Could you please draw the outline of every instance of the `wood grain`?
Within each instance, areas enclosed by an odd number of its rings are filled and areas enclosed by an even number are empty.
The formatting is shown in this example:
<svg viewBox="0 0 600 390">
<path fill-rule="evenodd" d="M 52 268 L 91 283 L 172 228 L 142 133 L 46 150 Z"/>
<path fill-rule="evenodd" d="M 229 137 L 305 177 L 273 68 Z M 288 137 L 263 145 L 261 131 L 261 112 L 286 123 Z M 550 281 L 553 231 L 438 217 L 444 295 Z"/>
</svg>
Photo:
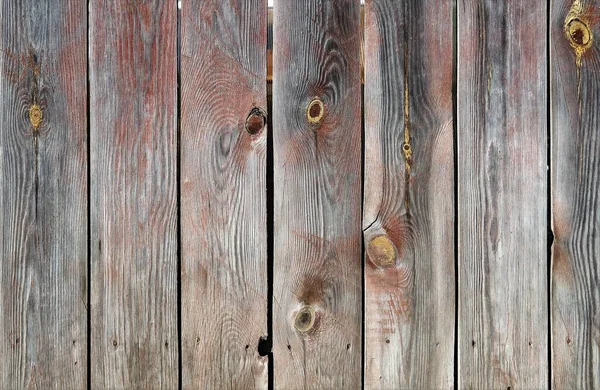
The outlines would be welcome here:
<svg viewBox="0 0 600 390">
<path fill-rule="evenodd" d="M 176 124 L 177 116 L 177 4 L 166 0 L 126 2 L 114 0 L 92 0 L 89 5 L 90 74 L 91 214 L 91 374 L 92 388 L 176 388 L 178 384 L 177 283 L 177 212 L 176 204 L 177 150 Z"/>
<path fill-rule="evenodd" d="M 459 249 L 458 384 L 460 388 L 547 388 L 549 381 L 548 330 L 547 177 L 547 67 L 546 40 L 547 10 L 545 2 L 527 0 L 517 3 L 511 1 L 467 0 L 458 3 L 458 143 Z"/>
<path fill-rule="evenodd" d="M 258 348 L 261 338 L 267 336 L 267 298 L 266 145 L 267 139 L 266 116 L 266 58 L 267 0 L 189 0 L 182 3 L 181 112 L 182 323 L 183 388 L 266 388 L 268 380 L 268 356 L 260 356 Z"/>
<path fill-rule="evenodd" d="M 600 272 L 600 243 L 597 230 L 600 225 L 600 202 L 598 198 L 598 191 L 600 184 L 600 116 L 600 43 L 600 3 L 596 1 L 575 1 L 557 0 L 552 2 L 551 19 L 551 63 L 552 183 L 552 226 L 555 238 L 552 250 L 552 387 L 558 389 L 585 389 L 600 388 L 600 286 L 598 276 Z"/>
<path fill-rule="evenodd" d="M 416 389 L 452 388 L 454 381 L 454 290 L 454 192 L 452 70 L 452 19 L 452 1 L 424 1 L 366 0 L 365 10 L 365 170 L 363 222 L 365 250 L 365 388 Z"/>
<path fill-rule="evenodd" d="M 360 25 L 358 0 L 303 1 L 281 0 L 274 5 L 273 91 L 274 157 L 274 287 L 273 310 L 274 346 L 274 388 L 359 388 L 361 383 L 361 182 Z"/>
<path fill-rule="evenodd" d="M 79 1 L 5 0 L 0 5 L 0 197 L 0 389 L 33 388 L 77 388 L 85 386 L 87 359 L 86 337 L 87 331 L 87 178 L 86 3 Z"/>
</svg>

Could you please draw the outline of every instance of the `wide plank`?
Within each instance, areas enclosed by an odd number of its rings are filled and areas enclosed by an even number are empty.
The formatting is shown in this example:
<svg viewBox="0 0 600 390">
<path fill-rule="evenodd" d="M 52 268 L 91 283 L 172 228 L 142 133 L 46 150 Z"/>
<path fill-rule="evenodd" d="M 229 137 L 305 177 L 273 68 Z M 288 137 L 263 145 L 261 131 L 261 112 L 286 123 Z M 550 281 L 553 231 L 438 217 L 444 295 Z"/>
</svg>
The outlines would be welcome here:
<svg viewBox="0 0 600 390">
<path fill-rule="evenodd" d="M 365 100 L 365 170 L 363 223 L 365 252 L 365 388 L 416 389 L 452 388 L 454 381 L 454 348 L 455 306 L 453 101 L 452 96 L 453 69 L 452 58 L 452 2 L 448 0 L 409 0 L 401 2 L 393 0 L 367 0 L 365 6 Z"/>
<path fill-rule="evenodd" d="M 327 388 L 332 389 L 359 388 L 361 384 L 362 335 L 361 236 L 361 164 L 360 7 L 359 0 L 279 0 L 274 3 L 273 28 L 273 108 L 274 190 L 274 285 L 273 289 L 274 373 L 274 388 Z"/>
<path fill-rule="evenodd" d="M 4 0 L 0 6 L 0 242 L 0 389 L 36 388 L 82 388 L 86 385 L 87 349 L 87 138 L 86 2 L 74 0 Z"/>
<path fill-rule="evenodd" d="M 527 0 L 516 2 L 505 0 L 467 0 L 458 2 L 458 229 L 459 302 L 458 307 L 458 388 L 513 388 L 536 389 L 545 388 L 549 385 L 548 324 L 549 313 L 547 229 L 548 225 L 547 122 L 547 61 L 546 44 L 547 6 L 545 1 Z"/>
<path fill-rule="evenodd" d="M 551 172 L 552 176 L 552 226 L 555 239 L 552 250 L 552 387 L 558 389 L 585 389 L 600 388 L 600 285 L 598 276 L 600 272 L 600 241 L 597 230 L 600 225 L 600 201 L 598 194 L 600 182 L 600 45 L 597 39 L 600 35 L 600 2 L 587 0 L 557 0 L 552 2 L 550 48 L 552 148 Z"/>
<path fill-rule="evenodd" d="M 266 354 L 268 291 L 267 268 L 266 145 L 267 139 L 266 58 L 267 0 L 187 0 L 182 3 L 181 18 L 181 237 L 182 272 L 181 279 L 183 388 L 268 388 L 268 358 Z"/>
<path fill-rule="evenodd" d="M 122 1 L 114 0 L 92 0 L 89 5 L 90 15 L 89 33 L 91 186 L 91 388 L 176 388 L 178 384 L 177 282 L 177 28 L 177 3 L 169 0 Z"/>
</svg>

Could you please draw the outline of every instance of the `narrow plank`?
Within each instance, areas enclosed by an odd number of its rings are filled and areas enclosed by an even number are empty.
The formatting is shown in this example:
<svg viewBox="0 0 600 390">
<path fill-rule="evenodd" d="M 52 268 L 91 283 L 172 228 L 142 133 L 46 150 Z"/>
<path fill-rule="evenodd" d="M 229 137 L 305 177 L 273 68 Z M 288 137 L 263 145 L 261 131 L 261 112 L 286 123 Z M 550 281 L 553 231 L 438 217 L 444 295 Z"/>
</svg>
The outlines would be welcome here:
<svg viewBox="0 0 600 390">
<path fill-rule="evenodd" d="M 600 388 L 600 286 L 598 276 L 600 272 L 600 242 L 598 238 L 597 229 L 600 224 L 600 201 L 597 194 L 600 184 L 600 72 L 600 47 L 596 39 L 600 34 L 600 5 L 599 1 L 557 0 L 552 2 L 551 19 L 551 40 L 552 186 L 552 225 L 555 238 L 552 250 L 552 386 L 557 389 L 567 389 Z"/>
<path fill-rule="evenodd" d="M 546 43 L 547 3 L 542 1 L 527 0 L 517 3 L 511 1 L 467 0 L 458 3 L 458 101 L 459 291 L 458 344 L 459 352 L 458 383 L 460 388 L 547 388 L 549 381 L 548 342 L 548 327 L 547 180 L 547 64 Z"/>
<path fill-rule="evenodd" d="M 87 351 L 86 345 L 87 325 L 87 136 L 86 3 L 81 1 L 5 0 L 0 6 L 0 185 L 0 389 L 33 388 L 77 388 L 86 385 Z"/>
<path fill-rule="evenodd" d="M 416 389 L 452 388 L 454 383 L 454 348 L 455 306 L 453 106 L 452 99 L 452 2 L 433 0 L 367 0 L 365 6 L 365 174 L 363 224 L 365 249 L 365 388 Z"/>
<path fill-rule="evenodd" d="M 177 2 L 164 0 L 125 2 L 114 0 L 91 0 L 90 5 L 90 105 L 91 189 L 91 377 L 93 388 L 176 388 L 178 384 L 177 325 L 177 253 L 176 162 L 177 150 L 176 124 L 177 116 Z"/>
<path fill-rule="evenodd" d="M 266 388 L 268 384 L 268 357 L 259 355 L 259 343 L 263 347 L 262 337 L 267 336 L 267 291 L 266 150 L 267 135 L 266 62 L 267 0 L 189 0 L 182 3 L 181 112 L 182 319 L 183 388 Z"/>
<path fill-rule="evenodd" d="M 274 199 L 274 281 L 273 314 L 274 348 L 274 388 L 359 388 L 361 383 L 361 294 L 361 198 L 360 7 L 359 0 L 309 0 L 305 1 L 279 0 L 274 5 L 273 27 L 274 45 L 273 49 Z"/>
</svg>

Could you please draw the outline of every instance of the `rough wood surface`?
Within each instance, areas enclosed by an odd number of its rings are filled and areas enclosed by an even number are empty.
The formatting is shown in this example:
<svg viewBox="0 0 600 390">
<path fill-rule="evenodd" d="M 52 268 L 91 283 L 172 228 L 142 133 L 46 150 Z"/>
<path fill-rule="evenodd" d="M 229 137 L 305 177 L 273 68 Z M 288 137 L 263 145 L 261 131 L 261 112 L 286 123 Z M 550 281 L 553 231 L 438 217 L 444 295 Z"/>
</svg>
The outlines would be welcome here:
<svg viewBox="0 0 600 390">
<path fill-rule="evenodd" d="M 176 388 L 178 383 L 177 326 L 177 210 L 176 206 L 177 140 L 176 134 L 177 106 L 177 2 L 165 0 L 127 2 L 112 0 L 92 0 L 89 5 L 90 13 L 89 39 L 90 71 L 91 227 L 91 379 L 93 388 Z"/>
<path fill-rule="evenodd" d="M 415 389 L 452 388 L 454 381 L 454 278 L 454 190 L 452 76 L 452 28 L 452 1 L 427 0 L 423 1 L 367 0 L 365 6 L 365 157 L 364 209 L 363 218 L 365 256 L 365 388 Z"/>
<path fill-rule="evenodd" d="M 585 389 L 600 388 L 600 288 L 598 275 L 600 271 L 600 243 L 597 230 L 600 225 L 600 201 L 597 196 L 600 185 L 600 43 L 600 1 L 557 0 L 552 2 L 551 19 L 551 57 L 552 189 L 552 225 L 555 239 L 552 251 L 552 386 L 557 389 Z"/>
<path fill-rule="evenodd" d="M 546 1 L 526 0 L 519 3 L 506 0 L 467 0 L 458 2 L 458 151 L 459 249 L 458 383 L 460 388 L 519 388 L 532 389 L 547 388 L 549 381 L 548 330 L 547 177 L 547 61 L 545 36 L 547 17 Z"/>
<path fill-rule="evenodd" d="M 87 175 L 86 4 L 80 1 L 5 0 L 0 5 L 0 232 L 0 389 L 34 388 L 75 388 L 85 386 L 87 358 L 86 338 L 87 332 Z"/>
<path fill-rule="evenodd" d="M 358 0 L 306 1 L 282 0 L 276 2 L 274 9 L 273 95 L 274 153 L 274 292 L 273 307 L 275 388 L 359 388 L 361 383 L 361 291 L 361 179 L 360 28 Z"/>
<path fill-rule="evenodd" d="M 181 125 L 182 332 L 183 388 L 266 388 L 268 380 L 268 357 L 259 355 L 258 346 L 261 337 L 267 336 L 267 246 L 266 173 L 266 58 L 267 0 L 189 0 L 182 3 L 182 41 L 181 74 L 182 102 Z"/>
</svg>

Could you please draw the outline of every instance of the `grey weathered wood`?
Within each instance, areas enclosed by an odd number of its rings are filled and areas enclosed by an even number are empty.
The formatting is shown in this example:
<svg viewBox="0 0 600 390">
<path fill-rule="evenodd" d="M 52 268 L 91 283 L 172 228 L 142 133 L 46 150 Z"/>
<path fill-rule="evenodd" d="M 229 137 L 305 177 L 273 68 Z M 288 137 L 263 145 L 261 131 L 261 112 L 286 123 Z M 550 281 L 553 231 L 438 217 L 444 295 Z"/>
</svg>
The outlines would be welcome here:
<svg viewBox="0 0 600 390">
<path fill-rule="evenodd" d="M 585 389 L 600 388 L 600 288 L 598 275 L 600 271 L 600 243 L 597 230 L 600 225 L 600 202 L 598 198 L 600 183 L 600 61 L 599 53 L 600 17 L 598 1 L 578 1 L 556 0 L 552 2 L 551 19 L 551 46 L 552 184 L 552 226 L 555 238 L 552 253 L 552 386 L 557 389 Z"/>
<path fill-rule="evenodd" d="M 365 9 L 365 171 L 363 222 L 365 250 L 365 388 L 415 389 L 452 388 L 454 381 L 454 287 L 454 187 L 452 77 L 452 1 L 428 0 L 424 1 L 366 0 Z"/>
<path fill-rule="evenodd" d="M 519 2 L 466 0 L 458 2 L 458 185 L 459 249 L 458 383 L 460 388 L 546 388 L 549 382 L 548 339 L 548 325 L 547 180 L 547 60 L 545 35 L 547 18 L 547 2 L 532 0 Z"/>
<path fill-rule="evenodd" d="M 257 111 L 248 118 L 254 108 L 267 112 L 266 91 L 267 0 L 189 0 L 182 3 L 182 27 L 181 86 L 182 96 L 181 128 L 182 342 L 183 388 L 266 388 L 268 380 L 268 357 L 258 355 L 259 338 L 267 336 L 267 293 L 266 148 L 267 132 L 264 115 Z M 250 128 L 246 130 L 247 117 Z"/>
<path fill-rule="evenodd" d="M 177 6 L 175 1 L 163 0 L 126 2 L 115 0 L 92 0 L 89 5 L 90 13 L 89 37 L 90 79 L 91 215 L 91 379 L 93 388 L 176 388 L 178 383 L 177 335 L 177 225 L 176 190 L 177 50 Z"/>
<path fill-rule="evenodd" d="M 85 386 L 87 358 L 86 338 L 87 264 L 87 180 L 86 3 L 82 1 L 5 0 L 0 5 L 0 204 L 0 389 L 33 388 L 76 388 Z"/>
<path fill-rule="evenodd" d="M 274 4 L 273 100 L 274 168 L 274 296 L 273 301 L 274 355 L 274 384 L 276 388 L 359 388 L 361 383 L 361 218 L 360 41 L 359 0 L 300 1 L 280 0 Z M 323 108 L 316 101 L 311 114 L 307 108 L 315 98 L 322 100 Z"/>
</svg>

